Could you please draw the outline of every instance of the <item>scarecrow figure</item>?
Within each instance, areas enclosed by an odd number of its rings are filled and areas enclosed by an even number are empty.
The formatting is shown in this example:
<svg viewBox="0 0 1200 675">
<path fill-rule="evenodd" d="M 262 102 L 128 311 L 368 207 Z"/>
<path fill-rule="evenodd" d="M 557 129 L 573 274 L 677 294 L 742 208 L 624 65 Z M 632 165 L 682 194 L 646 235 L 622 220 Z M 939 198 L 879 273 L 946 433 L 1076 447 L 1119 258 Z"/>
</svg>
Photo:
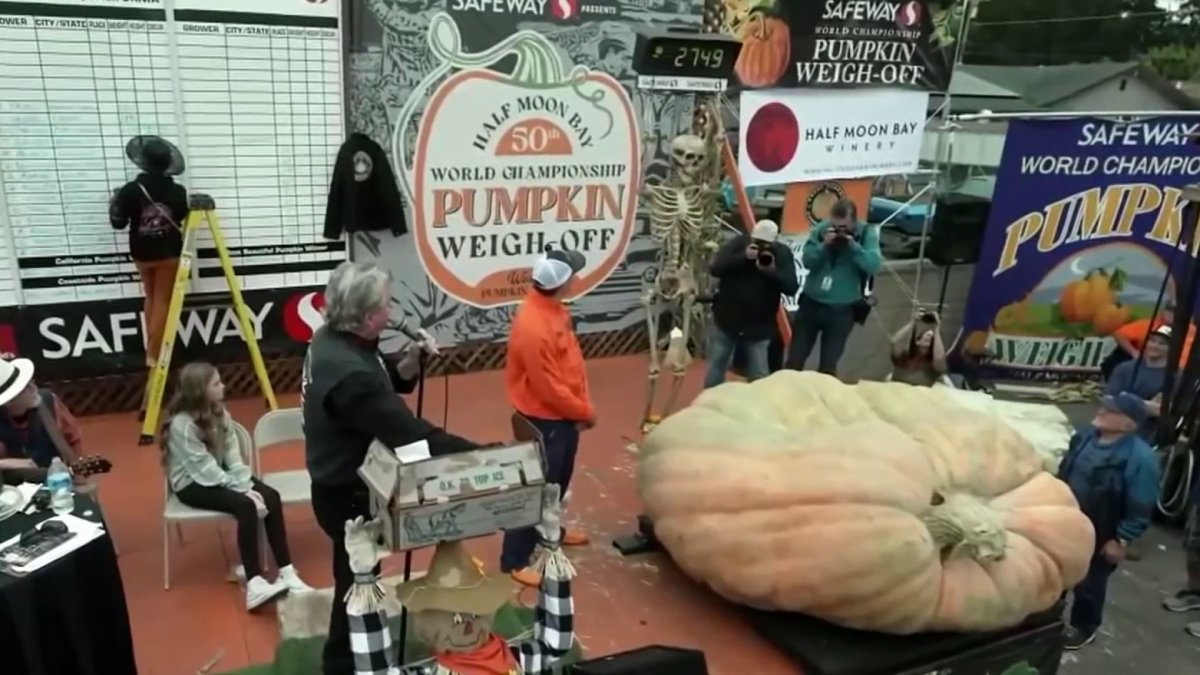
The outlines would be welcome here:
<svg viewBox="0 0 1200 675">
<path fill-rule="evenodd" d="M 569 585 L 575 569 L 560 550 L 562 505 L 558 485 L 547 485 L 543 493 L 543 521 L 536 527 L 542 540 L 534 568 L 543 575 L 532 636 L 508 643 L 491 629 L 496 612 L 512 598 L 514 589 L 509 575 L 486 575 L 458 541 L 438 543 L 425 576 L 397 586 L 399 602 L 411 612 L 416 635 L 435 650 L 433 658 L 425 662 L 398 667 L 382 602 L 384 592 L 374 568 L 389 552 L 379 547 L 381 521 L 358 519 L 345 523 L 345 545 L 356 581 L 347 595 L 347 610 L 357 675 L 549 675 L 553 666 L 573 647 L 573 602 Z"/>
</svg>

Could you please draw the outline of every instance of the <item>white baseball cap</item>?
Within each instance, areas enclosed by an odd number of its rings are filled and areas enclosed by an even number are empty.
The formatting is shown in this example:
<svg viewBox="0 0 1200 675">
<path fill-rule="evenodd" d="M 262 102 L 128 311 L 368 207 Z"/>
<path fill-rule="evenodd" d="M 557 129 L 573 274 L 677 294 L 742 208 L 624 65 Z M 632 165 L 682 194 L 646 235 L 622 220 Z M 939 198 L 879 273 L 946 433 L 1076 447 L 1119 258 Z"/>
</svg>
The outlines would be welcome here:
<svg viewBox="0 0 1200 675">
<path fill-rule="evenodd" d="M 12 360 L 0 359 L 0 406 L 9 403 L 26 389 L 33 377 L 35 368 L 31 359 L 17 358 Z"/>
<path fill-rule="evenodd" d="M 779 228 L 776 222 L 768 219 L 764 219 L 757 222 L 752 229 L 751 238 L 758 241 L 773 242 L 777 240 L 779 233 Z"/>
<path fill-rule="evenodd" d="M 545 290 L 555 290 L 565 285 L 573 275 L 582 270 L 586 263 L 584 256 L 576 251 L 553 249 L 540 256 L 534 264 L 532 270 L 532 281 L 539 287 Z"/>
</svg>

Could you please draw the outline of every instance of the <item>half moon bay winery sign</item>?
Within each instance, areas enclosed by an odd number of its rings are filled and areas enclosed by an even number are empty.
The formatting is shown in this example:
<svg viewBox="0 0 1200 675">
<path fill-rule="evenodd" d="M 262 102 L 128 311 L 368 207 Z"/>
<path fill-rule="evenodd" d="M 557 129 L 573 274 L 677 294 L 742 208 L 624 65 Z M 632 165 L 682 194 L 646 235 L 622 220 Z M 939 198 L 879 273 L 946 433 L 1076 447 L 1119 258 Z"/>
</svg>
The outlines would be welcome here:
<svg viewBox="0 0 1200 675">
<path fill-rule="evenodd" d="M 443 14 L 431 22 L 430 39 L 449 76 L 435 89 L 423 114 L 415 145 L 411 183 L 404 186 L 414 204 L 416 252 L 430 278 L 451 297 L 475 307 L 492 307 L 517 303 L 528 290 L 530 264 L 549 247 L 582 252 L 587 264 L 570 290 L 570 300 L 600 285 L 623 259 L 634 230 L 641 171 L 641 144 L 633 106 L 624 88 L 607 74 L 564 63 L 555 48 L 538 33 L 523 30 L 480 54 L 461 54 L 456 24 Z M 517 71 L 507 74 L 484 68 L 517 53 Z"/>
</svg>

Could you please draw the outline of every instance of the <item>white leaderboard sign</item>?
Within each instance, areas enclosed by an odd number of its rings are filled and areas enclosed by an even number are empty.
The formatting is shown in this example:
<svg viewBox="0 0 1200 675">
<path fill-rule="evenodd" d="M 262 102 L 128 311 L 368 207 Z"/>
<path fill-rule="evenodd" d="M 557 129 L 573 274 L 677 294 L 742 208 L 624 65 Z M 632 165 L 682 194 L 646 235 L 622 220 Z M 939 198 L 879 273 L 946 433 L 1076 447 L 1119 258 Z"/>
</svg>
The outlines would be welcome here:
<svg viewBox="0 0 1200 675">
<path fill-rule="evenodd" d="M 249 289 L 322 284 L 332 266 L 345 257 L 344 244 L 322 239 L 323 219 L 333 161 L 344 137 L 339 2 L 288 0 L 176 0 L 168 10 L 161 0 L 43 0 L 38 3 L 0 2 L 0 306 L 140 297 L 137 273 L 128 257 L 128 233 L 111 229 L 106 212 L 111 193 L 138 173 L 123 153 L 126 141 L 137 134 L 158 134 L 179 145 L 187 157 L 187 172 L 180 180 L 190 191 L 211 194 L 244 286 Z M 208 236 L 202 238 L 196 291 L 225 288 Z"/>
</svg>

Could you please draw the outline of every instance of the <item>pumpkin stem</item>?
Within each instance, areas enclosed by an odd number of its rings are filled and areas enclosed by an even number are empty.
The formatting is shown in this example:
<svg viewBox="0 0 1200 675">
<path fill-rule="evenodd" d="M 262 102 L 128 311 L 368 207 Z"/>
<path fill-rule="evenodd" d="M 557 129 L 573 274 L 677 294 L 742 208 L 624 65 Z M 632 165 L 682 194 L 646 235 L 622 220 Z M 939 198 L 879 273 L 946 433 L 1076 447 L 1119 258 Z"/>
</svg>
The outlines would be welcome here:
<svg viewBox="0 0 1200 675">
<path fill-rule="evenodd" d="M 941 500 L 924 513 L 921 518 L 932 535 L 937 546 L 948 554 L 959 548 L 972 558 L 980 562 L 1001 560 L 1005 556 L 1007 541 L 1006 532 L 999 515 L 983 501 L 973 496 L 959 493 L 940 495 Z"/>
<path fill-rule="evenodd" d="M 764 15 L 761 13 L 753 13 L 750 18 L 752 21 L 756 21 L 756 24 L 754 28 L 754 38 L 758 40 L 765 40 L 768 36 L 766 21 Z"/>
</svg>

